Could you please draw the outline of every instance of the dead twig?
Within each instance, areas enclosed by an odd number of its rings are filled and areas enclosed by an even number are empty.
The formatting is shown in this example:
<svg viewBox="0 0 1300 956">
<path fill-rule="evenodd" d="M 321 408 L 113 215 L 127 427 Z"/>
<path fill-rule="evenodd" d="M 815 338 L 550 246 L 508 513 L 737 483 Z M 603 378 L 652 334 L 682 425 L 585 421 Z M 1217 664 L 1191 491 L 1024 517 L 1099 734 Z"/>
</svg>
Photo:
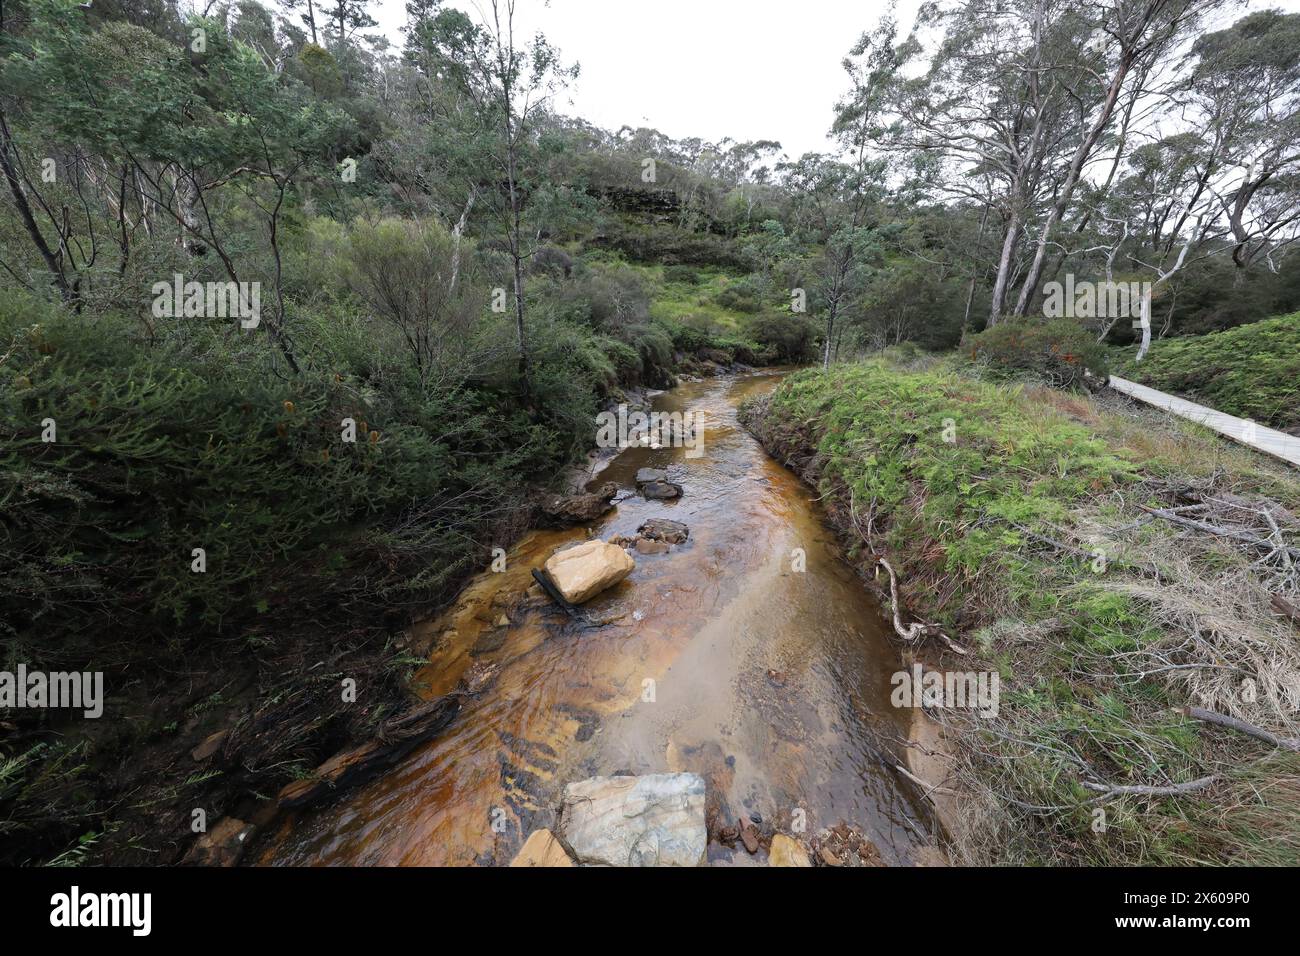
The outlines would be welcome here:
<svg viewBox="0 0 1300 956">
<path fill-rule="evenodd" d="M 1167 796 L 1183 795 L 1203 789 L 1218 779 L 1218 775 L 1211 775 L 1180 784 L 1165 786 L 1131 785 L 1115 785 L 1087 782 L 1082 782 L 1084 787 L 1101 793 L 1101 801 L 1124 795 Z"/>
<path fill-rule="evenodd" d="M 1140 510 L 1174 523 L 1212 535 L 1231 538 L 1274 553 L 1279 552 L 1289 557 L 1300 558 L 1300 548 L 1281 546 L 1274 542 L 1245 531 L 1214 525 L 1177 514 L 1172 511 L 1139 505 Z"/>
<path fill-rule="evenodd" d="M 1280 737 L 1260 727 L 1238 718 L 1193 706 L 1178 708 L 1178 712 L 1190 718 L 1235 730 L 1279 748 L 1300 753 L 1300 739 Z"/>
</svg>

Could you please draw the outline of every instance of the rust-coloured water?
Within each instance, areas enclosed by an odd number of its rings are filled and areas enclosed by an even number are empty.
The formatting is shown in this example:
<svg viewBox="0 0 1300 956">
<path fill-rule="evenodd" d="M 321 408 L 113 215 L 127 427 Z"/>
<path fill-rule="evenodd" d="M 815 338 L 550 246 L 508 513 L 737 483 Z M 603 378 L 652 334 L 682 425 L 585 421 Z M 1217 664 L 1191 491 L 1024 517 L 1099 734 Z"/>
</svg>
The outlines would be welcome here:
<svg viewBox="0 0 1300 956">
<path fill-rule="evenodd" d="M 745 396 L 774 386 L 776 377 L 763 375 L 686 384 L 655 399 L 656 409 L 706 412 L 704 455 L 688 459 L 683 449 L 631 449 L 620 454 L 596 480 L 614 482 L 631 494 L 637 467 L 667 467 L 686 492 L 678 502 L 649 502 L 633 493 L 593 529 L 600 538 L 632 533 L 649 516 L 669 517 L 689 524 L 690 542 L 665 555 L 639 556 L 630 578 L 585 605 L 592 617 L 614 622 L 581 630 L 544 605 L 516 613 L 508 628 L 496 622 L 532 583 L 529 572 L 558 547 L 586 538 L 585 529 L 533 533 L 508 554 L 506 572 L 481 574 L 446 616 L 428 625 L 440 638 L 421 677 L 428 695 L 448 692 L 474 660 L 501 663 L 499 678 L 480 698 L 468 700 L 454 724 L 391 771 L 324 809 L 292 816 L 268 843 L 260 862 L 278 864 L 507 864 L 531 830 L 552 824 L 564 783 L 594 775 L 691 770 L 705 774 L 727 821 L 746 811 L 787 828 L 802 815 L 809 833 L 844 821 L 862 827 L 889 862 L 909 862 L 929 829 L 925 816 L 883 762 L 891 739 L 907 739 L 912 714 L 889 706 L 890 675 L 900 668 L 877 609 L 842 561 L 807 489 L 766 455 L 736 421 L 736 407 Z M 710 845 L 711 862 L 750 862 L 746 854 Z M 806 571 L 792 570 L 796 548 L 806 552 Z"/>
</svg>

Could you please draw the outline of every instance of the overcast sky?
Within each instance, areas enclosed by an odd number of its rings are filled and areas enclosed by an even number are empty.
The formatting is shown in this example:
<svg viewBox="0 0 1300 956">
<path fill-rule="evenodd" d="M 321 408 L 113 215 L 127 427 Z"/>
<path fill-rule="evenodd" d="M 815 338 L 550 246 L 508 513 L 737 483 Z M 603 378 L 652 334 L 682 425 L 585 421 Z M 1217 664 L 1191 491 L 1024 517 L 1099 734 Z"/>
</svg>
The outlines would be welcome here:
<svg viewBox="0 0 1300 956">
<path fill-rule="evenodd" d="M 541 29 L 569 62 L 580 62 L 582 76 L 557 105 L 563 111 L 612 130 L 624 125 L 653 127 L 677 139 L 695 135 L 714 142 L 727 135 L 735 140 L 775 139 L 791 157 L 812 150 L 826 150 L 834 103 L 848 89 L 840 61 L 857 37 L 875 24 L 890 5 L 882 0 L 549 0 L 518 0 L 517 32 L 527 36 Z M 384 32 L 400 47 L 406 0 L 380 0 L 376 15 Z M 896 0 L 901 32 L 911 25 L 920 0 Z M 1255 1 L 1235 13 L 1272 7 L 1300 12 L 1300 0 Z M 476 15 L 475 0 L 450 0 L 452 5 Z"/>
</svg>

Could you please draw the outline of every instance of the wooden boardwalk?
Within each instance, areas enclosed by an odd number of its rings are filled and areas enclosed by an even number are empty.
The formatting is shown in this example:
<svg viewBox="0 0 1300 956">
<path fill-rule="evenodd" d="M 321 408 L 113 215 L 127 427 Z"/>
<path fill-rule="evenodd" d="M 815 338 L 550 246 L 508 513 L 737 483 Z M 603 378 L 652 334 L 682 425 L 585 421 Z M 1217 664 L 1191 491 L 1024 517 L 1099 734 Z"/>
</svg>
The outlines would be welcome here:
<svg viewBox="0 0 1300 956">
<path fill-rule="evenodd" d="M 1205 426 L 1235 441 L 1274 456 L 1300 468 L 1300 438 L 1188 401 L 1131 381 L 1111 376 L 1108 381 L 1112 388 L 1139 400 Z"/>
</svg>

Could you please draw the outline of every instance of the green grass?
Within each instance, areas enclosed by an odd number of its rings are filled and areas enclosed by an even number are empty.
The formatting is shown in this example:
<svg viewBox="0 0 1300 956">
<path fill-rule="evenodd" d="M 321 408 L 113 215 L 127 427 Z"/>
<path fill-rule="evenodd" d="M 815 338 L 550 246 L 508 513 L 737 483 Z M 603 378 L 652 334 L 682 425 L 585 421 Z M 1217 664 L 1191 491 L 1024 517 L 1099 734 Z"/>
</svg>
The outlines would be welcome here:
<svg viewBox="0 0 1300 956">
<path fill-rule="evenodd" d="M 969 862 L 1159 864 L 1300 859 L 1295 820 L 1300 799 L 1280 775 L 1296 773 L 1300 761 L 1287 757 L 1283 767 L 1262 765 L 1256 749 L 1173 714 L 1171 708 L 1196 701 L 1186 669 L 1143 675 L 1133 662 L 1179 656 L 1188 636 L 1173 618 L 1202 614 L 1203 606 L 1228 608 L 1244 589 L 1268 602 L 1263 583 L 1239 584 L 1250 560 L 1213 538 L 1191 544 L 1164 521 L 1133 527 L 1140 503 L 1157 504 L 1168 477 L 1214 482 L 1236 494 L 1270 493 L 1290 509 L 1300 502 L 1300 479 L 1196 431 L 1170 438 L 1145 423 L 1106 413 L 1082 395 L 968 379 L 949 362 L 910 372 L 876 361 L 792 375 L 768 398 L 744 409 L 745 420 L 779 461 L 806 462 L 833 519 L 868 569 L 882 552 L 898 571 L 905 605 L 916 618 L 939 624 L 973 652 L 944 662 L 958 669 L 998 669 L 1004 682 L 1002 711 L 996 720 L 958 720 L 957 777 L 968 797 L 958 839 L 960 856 Z M 1164 798 L 1125 797 L 1099 803 L 1083 781 L 1129 784 L 1181 783 L 1214 772 L 1225 780 L 1217 791 Z M 1269 622 L 1246 617 L 1240 627 L 1275 635 Z M 1095 830 L 1097 808 L 1106 811 L 1104 832 Z"/>
<path fill-rule="evenodd" d="M 1186 397 L 1226 413 L 1253 420 L 1285 431 L 1300 428 L 1300 312 L 1206 335 L 1156 341 L 1142 363 L 1130 362 L 1116 373 L 1149 386 Z"/>
<path fill-rule="evenodd" d="M 739 334 L 747 314 L 724 307 L 716 301 L 717 294 L 739 279 L 726 271 L 701 268 L 697 273 L 700 281 L 696 284 L 669 281 L 664 278 L 664 268 L 660 266 L 641 267 L 654 284 L 655 292 L 651 307 L 651 317 L 661 321 L 681 323 L 702 329 L 712 329 L 719 332 Z"/>
</svg>

